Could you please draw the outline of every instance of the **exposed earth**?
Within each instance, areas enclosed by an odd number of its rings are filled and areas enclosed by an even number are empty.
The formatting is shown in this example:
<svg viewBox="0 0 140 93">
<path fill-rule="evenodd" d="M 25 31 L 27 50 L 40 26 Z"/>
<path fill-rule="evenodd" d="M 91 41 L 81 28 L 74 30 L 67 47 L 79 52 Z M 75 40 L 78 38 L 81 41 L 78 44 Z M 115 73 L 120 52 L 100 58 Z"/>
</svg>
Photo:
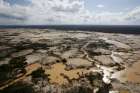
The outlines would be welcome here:
<svg viewBox="0 0 140 93">
<path fill-rule="evenodd" d="M 4 30 L 0 30 L 0 89 L 0 93 L 140 93 L 140 35 L 126 34 L 107 33 L 87 31 L 62 31 L 46 29 L 6 29 Z"/>
</svg>

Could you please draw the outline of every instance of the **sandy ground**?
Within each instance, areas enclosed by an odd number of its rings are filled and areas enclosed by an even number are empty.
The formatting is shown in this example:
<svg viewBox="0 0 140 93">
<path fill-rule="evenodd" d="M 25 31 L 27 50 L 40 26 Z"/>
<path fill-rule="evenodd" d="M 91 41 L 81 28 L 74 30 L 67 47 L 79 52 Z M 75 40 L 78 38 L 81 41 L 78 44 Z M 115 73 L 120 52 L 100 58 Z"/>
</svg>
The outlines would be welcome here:
<svg viewBox="0 0 140 93">
<path fill-rule="evenodd" d="M 102 73 L 103 78 L 102 79 L 104 83 L 108 84 L 112 84 L 114 88 L 110 90 L 110 93 L 140 93 L 140 89 L 136 89 L 137 91 L 131 87 L 140 86 L 140 35 L 125 34 L 103 33 L 99 32 L 77 31 L 61 31 L 51 30 L 43 29 L 45 30 L 35 29 L 8 29 L 6 30 L 0 30 L 0 52 L 1 50 L 0 59 L 0 64 L 2 65 L 8 63 L 11 58 L 17 57 L 24 56 L 28 65 L 25 69 L 28 70 L 26 74 L 1 87 L 0 86 L 1 91 L 2 89 L 26 78 L 26 76 L 30 74 L 37 69 L 42 65 L 45 70 L 45 73 L 50 75 L 49 78 L 50 79 L 49 83 L 54 84 L 63 85 L 70 84 L 69 80 L 81 78 L 79 74 L 83 75 L 91 72 L 89 71 Z M 130 84 L 134 85 L 130 87 Z M 125 87 L 121 89 L 122 86 Z M 64 61 L 65 58 L 65 63 Z"/>
</svg>

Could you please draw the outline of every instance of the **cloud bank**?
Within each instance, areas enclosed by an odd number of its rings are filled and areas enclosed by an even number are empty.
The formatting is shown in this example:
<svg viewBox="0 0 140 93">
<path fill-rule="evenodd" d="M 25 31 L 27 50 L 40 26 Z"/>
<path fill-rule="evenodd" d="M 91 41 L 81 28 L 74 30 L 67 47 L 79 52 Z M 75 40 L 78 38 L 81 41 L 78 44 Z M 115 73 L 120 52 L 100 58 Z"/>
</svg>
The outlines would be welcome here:
<svg viewBox="0 0 140 93">
<path fill-rule="evenodd" d="M 17 4 L 11 5 L 3 0 L 0 0 L 0 24 L 2 25 L 17 24 L 24 25 L 28 25 L 33 24 L 31 25 L 37 24 L 35 25 L 46 24 L 140 24 L 140 6 L 133 9 L 128 12 L 112 12 L 106 11 L 97 13 L 93 11 L 91 12 L 90 10 L 86 9 L 85 4 L 86 0 L 30 0 L 30 4 L 26 5 L 19 5 Z M 101 5 L 97 7 L 101 7 L 103 8 L 103 4 L 102 7 Z"/>
<path fill-rule="evenodd" d="M 95 7 L 102 8 L 105 6 L 101 4 L 99 4 Z"/>
</svg>

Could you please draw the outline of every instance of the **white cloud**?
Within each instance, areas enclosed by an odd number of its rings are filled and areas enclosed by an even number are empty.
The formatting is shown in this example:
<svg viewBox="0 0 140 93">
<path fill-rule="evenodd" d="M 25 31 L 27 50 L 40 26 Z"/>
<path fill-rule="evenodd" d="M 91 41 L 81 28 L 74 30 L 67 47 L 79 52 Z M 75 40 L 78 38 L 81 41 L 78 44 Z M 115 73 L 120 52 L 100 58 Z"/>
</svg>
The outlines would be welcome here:
<svg viewBox="0 0 140 93">
<path fill-rule="evenodd" d="M 140 7 L 136 7 L 136 8 L 129 12 L 124 16 L 124 19 L 129 21 L 130 20 L 140 20 Z"/>
<path fill-rule="evenodd" d="M 99 4 L 95 7 L 102 8 L 105 6 L 101 4 Z"/>
<path fill-rule="evenodd" d="M 137 22 L 135 21 L 140 20 L 140 7 L 138 7 L 128 12 L 108 12 L 108 11 L 97 13 L 93 11 L 94 12 L 92 12 L 85 8 L 85 0 L 30 0 L 31 4 L 26 5 L 28 6 L 16 5 L 17 4 L 11 5 L 3 0 L 0 0 L 0 16 L 1 14 L 11 16 L 11 19 L 8 19 L 0 17 L 0 24 L 136 24 L 133 22 Z M 104 7 L 104 6 L 100 4 L 96 6 L 100 8 Z M 14 16 L 14 19 L 12 19 L 13 18 Z"/>
<path fill-rule="evenodd" d="M 2 0 L 1 0 L 0 5 L 0 13 L 3 14 L 14 16 L 19 17 L 24 17 L 22 16 L 26 13 L 25 12 L 26 7 L 24 7 L 17 5 L 12 6 L 8 3 L 7 3 Z"/>
</svg>

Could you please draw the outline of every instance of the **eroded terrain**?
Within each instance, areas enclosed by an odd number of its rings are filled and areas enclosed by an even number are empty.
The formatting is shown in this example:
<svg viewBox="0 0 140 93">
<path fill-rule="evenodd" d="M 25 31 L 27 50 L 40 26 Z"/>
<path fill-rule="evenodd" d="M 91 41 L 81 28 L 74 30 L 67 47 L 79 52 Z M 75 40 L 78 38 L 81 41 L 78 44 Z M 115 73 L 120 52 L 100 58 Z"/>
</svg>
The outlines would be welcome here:
<svg viewBox="0 0 140 93">
<path fill-rule="evenodd" d="M 8 29 L 4 30 L 0 30 L 0 49 L 1 53 L 0 54 L 0 93 L 140 93 L 140 35 L 124 34 L 103 33 L 99 32 L 79 31 L 60 31 L 44 29 L 43 30 L 37 29 Z"/>
</svg>

